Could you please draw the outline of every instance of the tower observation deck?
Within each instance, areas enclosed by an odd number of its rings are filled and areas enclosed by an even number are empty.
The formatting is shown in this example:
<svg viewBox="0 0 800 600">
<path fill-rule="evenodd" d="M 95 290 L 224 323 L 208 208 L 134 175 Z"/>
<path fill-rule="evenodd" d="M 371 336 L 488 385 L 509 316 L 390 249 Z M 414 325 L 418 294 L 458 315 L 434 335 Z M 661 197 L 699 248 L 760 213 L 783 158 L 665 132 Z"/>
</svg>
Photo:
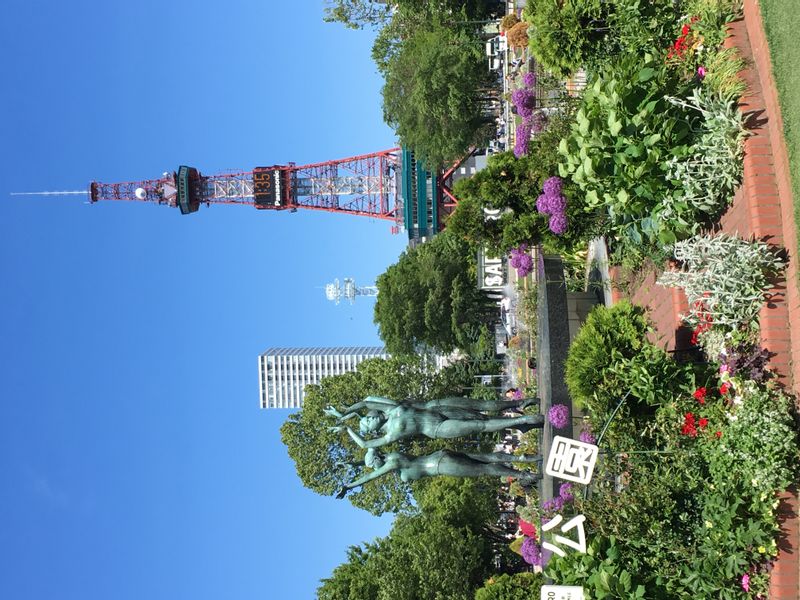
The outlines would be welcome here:
<svg viewBox="0 0 800 600">
<path fill-rule="evenodd" d="M 252 171 L 207 175 L 190 166 L 180 166 L 175 172 L 167 172 L 157 179 L 113 183 L 91 182 L 89 189 L 89 198 L 92 203 L 102 201 L 126 201 L 149 202 L 178 208 L 183 215 L 196 212 L 201 205 L 224 204 L 250 205 L 262 210 L 289 210 L 306 209 L 365 216 L 394 221 L 400 226 L 403 218 L 402 201 L 399 197 L 401 160 L 399 147 L 387 150 L 343 159 L 304 165 L 288 164 L 254 168 Z"/>
</svg>

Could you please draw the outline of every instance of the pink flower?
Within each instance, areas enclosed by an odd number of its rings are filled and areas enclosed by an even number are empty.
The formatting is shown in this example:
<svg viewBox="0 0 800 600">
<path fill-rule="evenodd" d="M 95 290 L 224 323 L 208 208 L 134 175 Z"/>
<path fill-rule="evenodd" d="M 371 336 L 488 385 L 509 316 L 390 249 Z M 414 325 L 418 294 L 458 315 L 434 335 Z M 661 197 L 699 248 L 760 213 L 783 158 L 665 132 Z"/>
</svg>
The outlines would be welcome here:
<svg viewBox="0 0 800 600">
<path fill-rule="evenodd" d="M 742 589 L 746 592 L 749 592 L 750 586 L 750 579 L 749 574 L 745 573 L 742 577 L 741 584 Z"/>
<path fill-rule="evenodd" d="M 720 364 L 719 371 L 720 373 L 724 373 L 729 371 L 729 366 L 726 364 L 722 364 L 721 366 Z"/>
<path fill-rule="evenodd" d="M 697 74 L 700 79 L 703 79 L 706 75 L 706 70 L 704 66 L 699 66 L 697 70 Z"/>
</svg>

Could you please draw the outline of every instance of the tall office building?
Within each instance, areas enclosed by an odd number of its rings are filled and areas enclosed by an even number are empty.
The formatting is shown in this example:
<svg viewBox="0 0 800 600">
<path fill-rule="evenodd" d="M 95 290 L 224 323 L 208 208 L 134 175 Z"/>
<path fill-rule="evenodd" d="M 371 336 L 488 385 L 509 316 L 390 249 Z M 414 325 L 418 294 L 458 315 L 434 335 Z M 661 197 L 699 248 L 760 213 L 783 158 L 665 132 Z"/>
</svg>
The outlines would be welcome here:
<svg viewBox="0 0 800 600">
<path fill-rule="evenodd" d="M 364 346 L 362 347 L 343 347 L 271 348 L 259 356 L 259 391 L 261 408 L 298 408 L 302 407 L 305 385 L 320 383 L 321 378 L 353 371 L 360 362 L 370 358 L 389 358 L 385 347 Z"/>
</svg>

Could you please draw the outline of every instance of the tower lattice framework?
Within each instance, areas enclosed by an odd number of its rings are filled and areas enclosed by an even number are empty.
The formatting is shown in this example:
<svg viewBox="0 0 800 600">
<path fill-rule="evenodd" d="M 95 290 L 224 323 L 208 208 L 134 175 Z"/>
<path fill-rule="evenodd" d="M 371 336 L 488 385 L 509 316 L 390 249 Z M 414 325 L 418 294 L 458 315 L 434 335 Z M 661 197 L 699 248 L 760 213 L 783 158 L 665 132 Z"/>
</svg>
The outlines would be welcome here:
<svg viewBox="0 0 800 600">
<path fill-rule="evenodd" d="M 196 212 L 202 204 L 234 204 L 251 205 L 263 210 L 288 210 L 307 209 L 364 216 L 398 222 L 402 219 L 401 201 L 398 194 L 398 182 L 400 165 L 399 148 L 392 149 L 336 160 L 304 165 L 290 164 L 256 167 L 252 171 L 205 175 L 193 167 L 181 166 L 175 172 L 166 172 L 157 179 L 113 183 L 91 182 L 89 190 L 90 202 L 109 201 L 125 201 L 148 202 L 179 208 L 182 214 Z"/>
</svg>

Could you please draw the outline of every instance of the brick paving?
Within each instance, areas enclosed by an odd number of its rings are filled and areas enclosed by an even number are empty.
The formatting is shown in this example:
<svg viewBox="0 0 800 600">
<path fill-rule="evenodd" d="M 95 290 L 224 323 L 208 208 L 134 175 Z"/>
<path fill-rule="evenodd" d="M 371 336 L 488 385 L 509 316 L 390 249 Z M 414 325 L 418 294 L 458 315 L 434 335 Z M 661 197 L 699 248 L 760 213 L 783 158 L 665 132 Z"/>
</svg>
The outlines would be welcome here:
<svg viewBox="0 0 800 600">
<path fill-rule="evenodd" d="M 760 313 L 761 342 L 773 355 L 770 362 L 781 384 L 797 395 L 800 390 L 800 294 L 798 287 L 797 241 L 787 154 L 779 105 L 758 0 L 744 0 L 744 18 L 731 24 L 726 46 L 737 48 L 749 66 L 741 74 L 749 89 L 740 101 L 741 112 L 749 119 L 752 135 L 745 141 L 744 179 L 732 205 L 720 221 L 717 231 L 755 238 L 786 248 L 789 259 L 785 280 L 779 281 L 771 291 L 770 300 Z M 682 290 L 662 288 L 654 283 L 658 272 L 642 273 L 639 283 L 625 295 L 618 291 L 612 292 L 612 299 L 616 300 L 626 295 L 636 304 L 647 307 L 656 329 L 651 340 L 668 349 L 686 347 L 689 333 L 681 324 L 679 315 L 689 309 Z M 771 577 L 770 598 L 774 600 L 795 600 L 800 598 L 800 527 L 797 487 L 780 495 L 779 516 L 781 523 L 780 551 Z M 612 270 L 612 279 L 620 275 Z"/>
</svg>

